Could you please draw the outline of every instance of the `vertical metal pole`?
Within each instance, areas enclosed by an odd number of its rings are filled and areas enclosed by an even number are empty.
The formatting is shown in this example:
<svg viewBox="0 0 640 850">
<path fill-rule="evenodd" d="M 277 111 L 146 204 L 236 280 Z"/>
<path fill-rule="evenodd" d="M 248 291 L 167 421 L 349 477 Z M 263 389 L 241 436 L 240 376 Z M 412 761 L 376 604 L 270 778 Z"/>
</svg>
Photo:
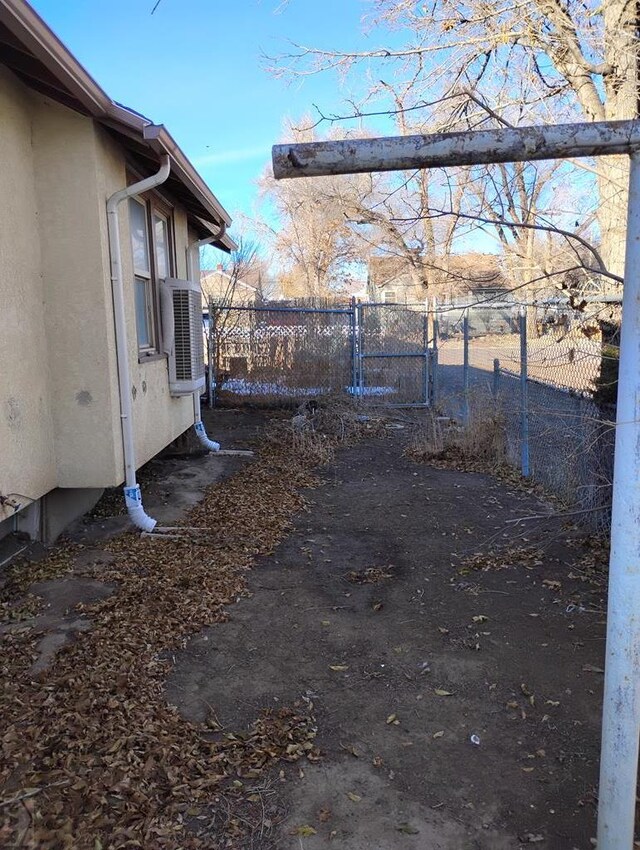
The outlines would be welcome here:
<svg viewBox="0 0 640 850">
<path fill-rule="evenodd" d="M 469 324 L 468 311 L 465 311 L 463 319 L 463 421 L 465 426 L 469 425 L 470 416 L 469 403 Z"/>
<path fill-rule="evenodd" d="M 631 155 L 621 339 L 618 385 L 615 445 L 604 694 L 597 839 L 598 850 L 629 850 L 633 847 L 640 722 L 640 371 L 640 361 L 640 152 Z"/>
<path fill-rule="evenodd" d="M 215 398 L 215 388 L 217 358 L 216 355 L 217 344 L 216 333 L 216 325 L 215 312 L 211 299 L 209 305 L 209 323 L 208 346 L 209 373 L 208 380 L 209 384 L 207 397 L 208 407 L 210 409 L 214 408 Z"/>
<path fill-rule="evenodd" d="M 423 375 L 423 402 L 426 408 L 430 405 L 429 391 L 429 316 L 428 301 L 425 299 L 425 309 L 423 329 L 423 348 L 424 352 Z"/>
<path fill-rule="evenodd" d="M 432 355 L 432 404 L 434 407 L 437 403 L 438 393 L 438 353 L 439 331 L 439 322 L 437 308 L 437 299 L 433 298 L 433 332 Z"/>
<path fill-rule="evenodd" d="M 524 477 L 529 477 L 530 473 L 529 452 L 529 423 L 528 400 L 527 349 L 527 307 L 523 305 L 520 309 L 519 321 L 520 341 L 520 419 L 521 459 L 521 472 Z"/>
<path fill-rule="evenodd" d="M 357 322 L 358 356 L 358 396 L 362 398 L 364 391 L 364 368 L 363 347 L 364 343 L 363 332 L 363 309 L 361 304 L 357 304 Z"/>
<path fill-rule="evenodd" d="M 497 400 L 499 391 L 500 371 L 500 361 L 498 358 L 494 358 L 493 363 L 493 373 L 492 394 L 494 399 Z"/>
<path fill-rule="evenodd" d="M 357 384 L 357 342 L 356 335 L 357 333 L 356 298 L 352 296 L 351 301 L 350 328 L 351 334 L 351 396 L 355 398 L 357 392 L 356 388 Z"/>
</svg>

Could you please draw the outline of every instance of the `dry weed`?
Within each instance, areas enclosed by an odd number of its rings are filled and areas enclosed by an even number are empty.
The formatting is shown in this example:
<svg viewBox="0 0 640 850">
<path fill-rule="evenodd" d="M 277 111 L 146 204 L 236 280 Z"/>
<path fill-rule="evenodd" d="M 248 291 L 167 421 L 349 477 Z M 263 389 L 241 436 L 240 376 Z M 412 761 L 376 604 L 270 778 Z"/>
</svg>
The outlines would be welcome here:
<svg viewBox="0 0 640 850">
<path fill-rule="evenodd" d="M 478 471 L 485 472 L 507 467 L 505 428 L 504 419 L 496 412 L 480 408 L 472 413 L 469 424 L 465 427 L 457 425 L 452 419 L 428 412 L 424 423 L 414 434 L 406 450 L 406 454 L 416 460 L 447 468 L 452 467 L 466 471 Z"/>
</svg>

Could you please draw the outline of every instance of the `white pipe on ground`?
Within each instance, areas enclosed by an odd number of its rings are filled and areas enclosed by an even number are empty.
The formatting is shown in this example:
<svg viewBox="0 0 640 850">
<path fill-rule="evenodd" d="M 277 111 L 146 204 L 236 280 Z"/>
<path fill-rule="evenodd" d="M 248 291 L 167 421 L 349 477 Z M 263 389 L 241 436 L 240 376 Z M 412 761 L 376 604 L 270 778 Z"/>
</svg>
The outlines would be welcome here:
<svg viewBox="0 0 640 850">
<path fill-rule="evenodd" d="M 143 507 L 141 491 L 136 479 L 136 464 L 133 427 L 132 391 L 129 360 L 122 263 L 118 209 L 122 201 L 151 189 L 166 181 L 170 172 L 170 158 L 166 155 L 161 158 L 161 166 L 156 174 L 116 192 L 107 200 L 107 217 L 116 347 L 125 475 L 124 497 L 128 513 L 133 523 L 144 532 L 150 532 L 157 526 L 157 521 L 146 514 Z"/>
<path fill-rule="evenodd" d="M 631 156 L 620 354 L 619 363 L 614 470 L 604 693 L 598 815 L 597 850 L 630 850 L 634 845 L 634 831 L 640 724 L 640 417 L 640 319 L 640 151 Z"/>
<path fill-rule="evenodd" d="M 194 417 L 194 428 L 198 439 L 205 449 L 212 452 L 218 452 L 220 449 L 220 444 L 208 438 L 204 424 L 201 417 L 201 403 L 199 391 L 195 391 L 193 395 Z M 226 230 L 226 222 L 221 222 L 218 234 L 200 240 L 196 240 L 188 246 L 187 253 L 187 270 L 189 279 L 196 283 L 195 274 L 200 265 L 195 262 L 196 254 L 200 248 L 222 237 Z M 209 370 L 208 391 L 211 392 L 211 363 L 209 363 Z"/>
</svg>

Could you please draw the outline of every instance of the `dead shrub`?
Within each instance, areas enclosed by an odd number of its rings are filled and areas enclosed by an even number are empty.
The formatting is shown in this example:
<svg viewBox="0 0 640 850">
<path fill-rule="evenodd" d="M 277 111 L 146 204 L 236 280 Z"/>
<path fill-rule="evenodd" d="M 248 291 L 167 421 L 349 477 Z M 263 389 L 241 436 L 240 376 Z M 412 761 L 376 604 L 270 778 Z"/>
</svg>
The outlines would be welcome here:
<svg viewBox="0 0 640 850">
<path fill-rule="evenodd" d="M 297 457 L 314 466 L 323 465 L 331 461 L 338 446 L 351 444 L 365 437 L 380 434 L 384 429 L 383 419 L 363 414 L 354 402 L 341 396 L 323 396 L 320 401 L 310 400 L 302 403 L 295 414 L 290 419 L 273 422 L 266 433 L 267 442 L 288 447 L 292 457 Z"/>
<path fill-rule="evenodd" d="M 439 415 L 435 412 L 428 411 L 425 421 L 414 434 L 406 450 L 406 454 L 416 460 L 433 464 L 465 469 L 473 471 L 495 470 L 507 466 L 505 425 L 504 418 L 486 405 L 472 406 L 469 424 L 464 426 L 449 417 Z"/>
</svg>

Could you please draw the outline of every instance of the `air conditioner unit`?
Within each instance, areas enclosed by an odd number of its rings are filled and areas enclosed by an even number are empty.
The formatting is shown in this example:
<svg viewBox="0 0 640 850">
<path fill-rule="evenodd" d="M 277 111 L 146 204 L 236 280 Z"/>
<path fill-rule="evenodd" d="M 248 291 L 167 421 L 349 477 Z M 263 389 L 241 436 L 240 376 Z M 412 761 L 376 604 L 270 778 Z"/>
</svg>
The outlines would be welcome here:
<svg viewBox="0 0 640 850">
<path fill-rule="evenodd" d="M 205 374 L 203 340 L 202 297 L 199 284 L 186 280 L 168 278 L 161 283 L 161 307 L 164 351 L 168 356 L 169 382 L 170 394 L 174 396 L 188 395 L 205 388 Z"/>
</svg>

